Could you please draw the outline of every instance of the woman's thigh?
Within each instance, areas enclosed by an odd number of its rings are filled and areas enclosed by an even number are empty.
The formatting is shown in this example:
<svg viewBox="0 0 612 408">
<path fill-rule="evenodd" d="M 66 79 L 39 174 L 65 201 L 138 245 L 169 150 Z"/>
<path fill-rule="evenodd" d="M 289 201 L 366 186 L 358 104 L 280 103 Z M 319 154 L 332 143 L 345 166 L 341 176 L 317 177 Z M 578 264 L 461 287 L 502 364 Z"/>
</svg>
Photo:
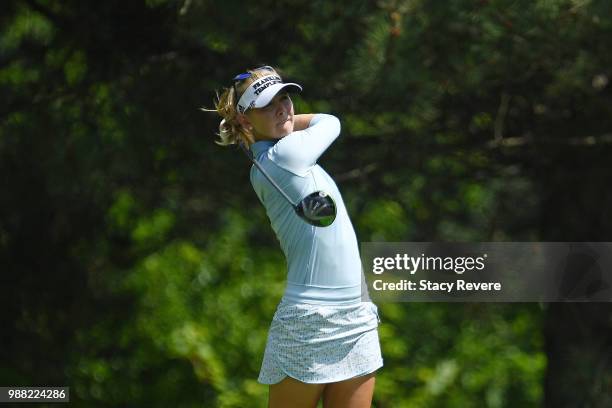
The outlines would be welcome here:
<svg viewBox="0 0 612 408">
<path fill-rule="evenodd" d="M 323 397 L 323 408 L 370 408 L 371 406 L 375 383 L 375 372 L 370 374 L 334 383 L 327 384 L 324 390 Z"/>
<path fill-rule="evenodd" d="M 325 384 L 308 384 L 297 380 L 287 376 L 279 383 L 270 385 L 269 392 L 269 408 L 285 408 L 289 407 L 296 408 L 315 408 L 325 387 Z"/>
</svg>

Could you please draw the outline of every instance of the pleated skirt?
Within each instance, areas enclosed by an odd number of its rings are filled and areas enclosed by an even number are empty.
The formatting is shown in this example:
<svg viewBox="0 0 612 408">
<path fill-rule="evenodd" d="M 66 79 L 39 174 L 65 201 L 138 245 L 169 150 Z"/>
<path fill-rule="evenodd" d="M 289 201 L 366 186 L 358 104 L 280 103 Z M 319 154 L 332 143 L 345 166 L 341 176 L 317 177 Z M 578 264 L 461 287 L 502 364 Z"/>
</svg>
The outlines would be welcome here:
<svg viewBox="0 0 612 408">
<path fill-rule="evenodd" d="M 320 305 L 297 303 L 292 303 L 282 300 L 278 306 L 271 323 L 258 382 L 265 384 L 276 384 L 288 376 L 306 383 L 328 383 L 341 381 L 371 373 L 383 366 L 383 362 L 378 334 L 378 324 L 380 320 L 377 306 L 371 302 L 361 302 L 351 305 Z"/>
</svg>

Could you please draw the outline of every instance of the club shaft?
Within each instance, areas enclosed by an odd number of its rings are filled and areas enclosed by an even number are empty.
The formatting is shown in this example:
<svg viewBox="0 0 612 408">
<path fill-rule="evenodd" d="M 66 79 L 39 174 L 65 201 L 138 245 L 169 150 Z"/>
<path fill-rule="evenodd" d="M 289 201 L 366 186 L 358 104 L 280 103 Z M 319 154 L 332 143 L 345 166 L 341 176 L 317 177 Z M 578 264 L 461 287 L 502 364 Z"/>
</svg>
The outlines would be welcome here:
<svg viewBox="0 0 612 408">
<path fill-rule="evenodd" d="M 295 208 L 296 206 L 291 199 L 282 189 L 271 177 L 264 169 L 254 158 L 251 152 L 240 142 L 240 146 L 247 156 L 251 161 L 261 172 L 264 176 L 287 201 Z"/>
</svg>

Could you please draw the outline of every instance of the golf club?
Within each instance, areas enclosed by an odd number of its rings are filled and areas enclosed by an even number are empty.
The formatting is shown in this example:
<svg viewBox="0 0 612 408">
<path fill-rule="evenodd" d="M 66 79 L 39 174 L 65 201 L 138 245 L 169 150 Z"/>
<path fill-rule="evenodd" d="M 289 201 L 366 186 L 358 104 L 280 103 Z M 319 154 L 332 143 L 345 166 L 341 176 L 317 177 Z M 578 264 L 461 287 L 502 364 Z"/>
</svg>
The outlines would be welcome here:
<svg viewBox="0 0 612 408">
<path fill-rule="evenodd" d="M 252 152 L 245 147 L 243 143 L 239 143 L 240 147 L 251 161 L 262 173 L 265 177 L 273 186 L 292 206 L 298 216 L 308 223 L 314 226 L 325 227 L 330 225 L 334 222 L 336 215 L 336 206 L 331 196 L 323 191 L 316 191 L 306 196 L 299 203 L 294 204 L 290 198 L 270 176 L 254 158 Z"/>
</svg>

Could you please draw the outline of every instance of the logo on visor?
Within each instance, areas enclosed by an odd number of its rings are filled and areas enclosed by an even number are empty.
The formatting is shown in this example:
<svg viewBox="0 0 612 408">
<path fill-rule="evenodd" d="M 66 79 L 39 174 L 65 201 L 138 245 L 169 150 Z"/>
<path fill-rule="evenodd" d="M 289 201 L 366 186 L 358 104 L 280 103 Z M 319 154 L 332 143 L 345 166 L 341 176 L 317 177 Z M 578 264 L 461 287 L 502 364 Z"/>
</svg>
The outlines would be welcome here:
<svg viewBox="0 0 612 408">
<path fill-rule="evenodd" d="M 251 84 L 243 94 L 237 104 L 238 111 L 241 113 L 245 113 L 249 109 L 253 108 L 258 97 L 263 91 L 272 85 L 282 83 L 280 76 L 274 75 L 269 75 Z"/>
<path fill-rule="evenodd" d="M 269 77 L 263 78 L 261 82 L 256 83 L 253 87 L 255 96 L 257 96 L 267 88 L 272 85 L 279 83 L 283 83 L 280 77 L 276 76 L 271 76 Z"/>
</svg>

